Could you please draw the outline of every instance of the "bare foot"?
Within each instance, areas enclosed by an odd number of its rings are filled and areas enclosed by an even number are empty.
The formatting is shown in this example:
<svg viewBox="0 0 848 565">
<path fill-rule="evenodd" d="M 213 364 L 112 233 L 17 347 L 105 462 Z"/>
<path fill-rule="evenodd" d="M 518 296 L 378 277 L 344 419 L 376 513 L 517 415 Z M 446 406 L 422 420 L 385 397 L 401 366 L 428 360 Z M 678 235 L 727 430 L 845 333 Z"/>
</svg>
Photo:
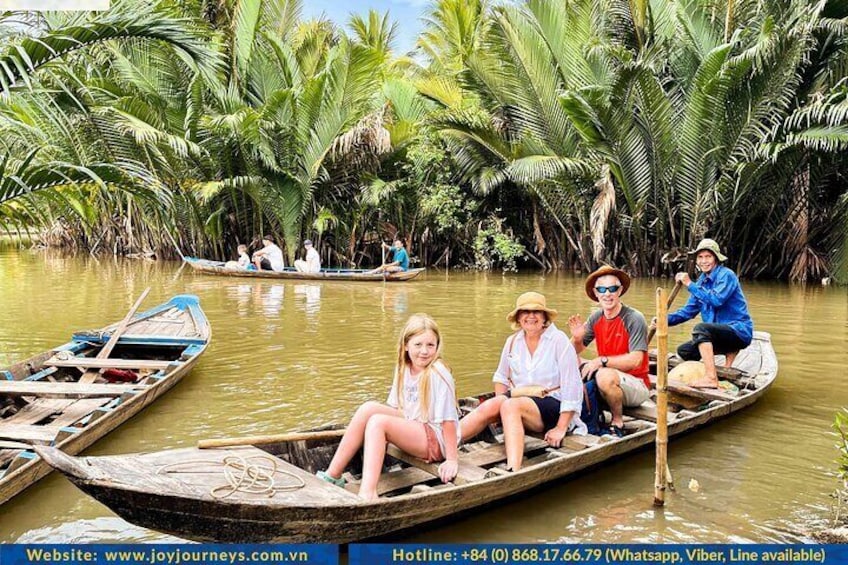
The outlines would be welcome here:
<svg viewBox="0 0 848 565">
<path fill-rule="evenodd" d="M 711 389 L 715 389 L 719 388 L 718 381 L 716 380 L 714 381 L 706 379 L 704 380 L 698 381 L 688 384 L 692 388 Z"/>
<path fill-rule="evenodd" d="M 378 497 L 377 492 L 375 491 L 368 493 L 366 493 L 361 490 L 358 494 L 359 497 L 366 501 L 373 501 L 377 499 Z"/>
</svg>

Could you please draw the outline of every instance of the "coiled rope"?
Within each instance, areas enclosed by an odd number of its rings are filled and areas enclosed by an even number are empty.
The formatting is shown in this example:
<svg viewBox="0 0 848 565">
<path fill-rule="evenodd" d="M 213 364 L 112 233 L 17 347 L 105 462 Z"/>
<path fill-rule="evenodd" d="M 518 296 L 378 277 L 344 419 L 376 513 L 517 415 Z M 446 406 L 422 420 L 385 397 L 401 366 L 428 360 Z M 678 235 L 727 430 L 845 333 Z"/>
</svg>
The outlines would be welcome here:
<svg viewBox="0 0 848 565">
<path fill-rule="evenodd" d="M 220 499 L 228 497 L 237 492 L 251 494 L 265 495 L 270 498 L 279 492 L 296 490 L 304 487 L 305 483 L 302 478 L 290 472 L 278 468 L 276 458 L 265 456 L 255 456 L 246 458 L 236 455 L 227 455 L 221 460 L 195 460 L 183 461 L 166 465 L 157 470 L 157 474 L 221 474 L 222 470 L 227 484 L 212 487 L 209 492 L 213 498 Z M 276 484 L 274 476 L 279 474 L 295 480 L 295 484 Z M 215 465 L 223 466 L 223 469 L 209 470 L 202 470 L 194 468 L 179 468 L 186 466 Z"/>
</svg>

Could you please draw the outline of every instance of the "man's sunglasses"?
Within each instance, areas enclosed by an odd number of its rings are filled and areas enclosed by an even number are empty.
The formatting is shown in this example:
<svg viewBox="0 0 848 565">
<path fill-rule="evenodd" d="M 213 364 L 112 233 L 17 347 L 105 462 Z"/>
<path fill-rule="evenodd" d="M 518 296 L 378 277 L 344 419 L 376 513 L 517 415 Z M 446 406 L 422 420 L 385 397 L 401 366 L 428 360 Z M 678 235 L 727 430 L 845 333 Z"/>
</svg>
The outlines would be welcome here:
<svg viewBox="0 0 848 565">
<path fill-rule="evenodd" d="M 598 286 L 594 287 L 595 291 L 599 294 L 611 293 L 615 293 L 622 287 L 619 285 L 611 285 L 609 286 Z"/>
</svg>

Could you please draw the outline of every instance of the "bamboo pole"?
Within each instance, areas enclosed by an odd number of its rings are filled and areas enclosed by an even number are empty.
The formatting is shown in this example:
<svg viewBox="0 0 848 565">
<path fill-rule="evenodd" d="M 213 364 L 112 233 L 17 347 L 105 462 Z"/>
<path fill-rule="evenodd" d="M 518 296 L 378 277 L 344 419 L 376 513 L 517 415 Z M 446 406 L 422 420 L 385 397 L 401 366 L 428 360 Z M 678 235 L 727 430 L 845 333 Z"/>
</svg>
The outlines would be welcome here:
<svg viewBox="0 0 848 565">
<path fill-rule="evenodd" d="M 342 438 L 345 429 L 336 429 L 334 430 L 326 430 L 306 432 L 293 432 L 281 434 L 260 436 L 249 436 L 233 438 L 226 438 L 203 440 L 198 441 L 197 447 L 200 449 L 205 449 L 236 446 L 253 445 L 262 445 L 274 443 L 309 440 Z"/>
<path fill-rule="evenodd" d="M 667 472 L 668 468 L 667 458 L 668 432 L 667 426 L 668 406 L 667 382 L 668 378 L 668 338 L 667 307 L 666 291 L 662 288 L 658 288 L 656 295 L 657 321 L 657 340 L 658 344 L 657 359 L 657 382 L 656 386 L 657 394 L 656 451 L 656 464 L 655 475 L 654 506 L 660 507 L 664 505 L 665 490 L 668 480 Z"/>
<path fill-rule="evenodd" d="M 670 309 L 682 286 L 682 282 L 677 281 L 674 286 L 670 295 L 666 303 L 667 307 L 667 310 Z M 648 333 L 647 341 L 649 345 L 653 339 L 656 332 L 658 328 L 651 328 Z"/>
<path fill-rule="evenodd" d="M 97 359 L 104 359 L 108 358 L 123 333 L 126 329 L 136 312 L 152 288 L 147 287 L 133 305 L 124 318 L 113 332 L 110 338 L 105 345 L 95 357 Z M 93 383 L 101 373 L 102 369 L 88 369 L 80 378 L 78 382 L 84 384 Z"/>
</svg>

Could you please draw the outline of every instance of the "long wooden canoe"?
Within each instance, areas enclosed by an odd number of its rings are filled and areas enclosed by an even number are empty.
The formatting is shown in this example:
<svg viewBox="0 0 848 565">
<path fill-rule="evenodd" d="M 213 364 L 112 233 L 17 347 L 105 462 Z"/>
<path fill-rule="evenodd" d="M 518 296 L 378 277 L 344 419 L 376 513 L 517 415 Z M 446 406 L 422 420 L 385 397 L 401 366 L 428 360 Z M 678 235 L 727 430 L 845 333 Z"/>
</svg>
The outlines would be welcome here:
<svg viewBox="0 0 848 565">
<path fill-rule="evenodd" d="M 36 445 L 52 446 L 61 452 L 76 454 L 121 424 L 177 384 L 192 367 L 206 348 L 211 335 L 209 324 L 194 295 L 178 295 L 166 303 L 134 316 L 121 333 L 118 322 L 97 331 L 85 331 L 74 334 L 69 342 L 0 371 L 0 505 L 46 475 L 52 470 L 34 451 Z M 117 329 L 119 336 L 110 355 L 102 360 L 96 357 Z M 117 383 L 108 370 L 122 370 L 125 381 Z M 80 379 L 87 370 L 92 379 Z"/>
<path fill-rule="evenodd" d="M 212 275 L 254 278 L 303 280 L 338 280 L 351 281 L 390 282 L 403 282 L 413 279 L 426 270 L 423 268 L 411 269 L 399 272 L 382 274 L 375 274 L 363 269 L 342 269 L 338 268 L 324 269 L 317 273 L 309 273 L 299 272 L 290 267 L 282 271 L 265 271 L 248 270 L 237 268 L 228 268 L 224 262 L 215 261 L 190 257 L 186 257 L 185 262 L 198 272 Z"/>
<path fill-rule="evenodd" d="M 378 486 L 379 500 L 364 502 L 356 494 L 361 461 L 355 460 L 345 474 L 349 482 L 344 489 L 315 478 L 314 473 L 328 465 L 340 436 L 325 431 L 311 434 L 312 440 L 295 434 L 291 441 L 271 443 L 253 439 L 254 445 L 207 449 L 187 448 L 143 454 L 74 458 L 54 449 L 38 449 L 44 458 L 84 491 L 133 524 L 200 541 L 237 542 L 320 542 L 343 543 L 383 536 L 500 500 L 532 488 L 563 479 L 580 470 L 604 463 L 655 442 L 656 405 L 651 399 L 638 408 L 625 411 L 625 437 L 566 436 L 563 447 L 552 448 L 538 438 L 528 437 L 525 443 L 525 465 L 517 472 L 504 471 L 505 453 L 500 432 L 490 429 L 460 448 L 460 470 L 455 482 L 443 486 L 437 476 L 436 466 L 411 457 L 389 445 L 389 456 Z M 768 333 L 757 332 L 753 344 L 739 355 L 734 366 L 745 372 L 727 371 L 738 387 L 738 393 L 696 390 L 674 381 L 670 381 L 669 436 L 677 436 L 745 408 L 760 398 L 776 379 L 777 363 Z M 274 481 L 266 483 L 260 473 L 248 473 L 254 492 L 232 491 L 225 479 L 225 469 L 238 478 L 247 464 Z M 473 407 L 480 399 L 469 398 L 459 401 L 465 410 Z"/>
</svg>

